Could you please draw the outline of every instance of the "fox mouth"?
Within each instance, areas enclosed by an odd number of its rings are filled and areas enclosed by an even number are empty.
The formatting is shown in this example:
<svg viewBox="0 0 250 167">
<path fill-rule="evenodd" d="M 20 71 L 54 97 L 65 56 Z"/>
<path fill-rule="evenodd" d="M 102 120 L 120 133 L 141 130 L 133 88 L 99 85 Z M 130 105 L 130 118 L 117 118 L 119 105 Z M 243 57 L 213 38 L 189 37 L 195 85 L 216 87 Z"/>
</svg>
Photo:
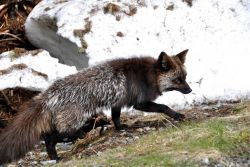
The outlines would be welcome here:
<svg viewBox="0 0 250 167">
<path fill-rule="evenodd" d="M 170 88 L 166 88 L 165 91 L 175 91 L 173 90 L 178 91 L 184 94 L 188 94 L 192 92 L 192 89 L 190 88 L 180 89 Z"/>
<path fill-rule="evenodd" d="M 163 91 L 172 91 L 177 89 L 171 88 L 167 88 Z"/>
</svg>

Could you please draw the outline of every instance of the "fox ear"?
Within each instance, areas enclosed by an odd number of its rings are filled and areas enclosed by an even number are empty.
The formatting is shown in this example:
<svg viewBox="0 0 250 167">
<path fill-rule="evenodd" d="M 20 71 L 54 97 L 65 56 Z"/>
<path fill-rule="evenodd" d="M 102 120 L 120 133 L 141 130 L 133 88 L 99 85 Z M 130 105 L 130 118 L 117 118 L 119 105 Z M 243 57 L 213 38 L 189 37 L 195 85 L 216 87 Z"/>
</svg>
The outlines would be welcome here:
<svg viewBox="0 0 250 167">
<path fill-rule="evenodd" d="M 165 52 L 161 52 L 159 56 L 158 61 L 157 61 L 159 66 L 163 69 L 167 71 L 170 69 L 170 63 L 168 61 L 169 57 Z"/>
<path fill-rule="evenodd" d="M 182 64 L 186 63 L 185 62 L 186 57 L 188 50 L 188 49 L 185 50 L 177 54 L 176 57 L 178 57 Z"/>
</svg>

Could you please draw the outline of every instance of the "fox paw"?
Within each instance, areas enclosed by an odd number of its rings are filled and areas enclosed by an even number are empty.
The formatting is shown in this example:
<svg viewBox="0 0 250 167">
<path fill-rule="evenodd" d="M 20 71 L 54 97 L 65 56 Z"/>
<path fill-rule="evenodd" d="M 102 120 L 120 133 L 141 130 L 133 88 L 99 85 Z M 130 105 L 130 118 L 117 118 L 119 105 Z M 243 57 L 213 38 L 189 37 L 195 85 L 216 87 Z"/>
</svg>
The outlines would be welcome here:
<svg viewBox="0 0 250 167">
<path fill-rule="evenodd" d="M 119 131 L 123 131 L 129 128 L 129 126 L 125 124 L 121 124 L 120 126 L 116 127 L 116 130 Z"/>
<path fill-rule="evenodd" d="M 185 115 L 180 113 L 175 113 L 173 117 L 173 119 L 180 121 L 184 120 L 185 119 Z"/>
</svg>

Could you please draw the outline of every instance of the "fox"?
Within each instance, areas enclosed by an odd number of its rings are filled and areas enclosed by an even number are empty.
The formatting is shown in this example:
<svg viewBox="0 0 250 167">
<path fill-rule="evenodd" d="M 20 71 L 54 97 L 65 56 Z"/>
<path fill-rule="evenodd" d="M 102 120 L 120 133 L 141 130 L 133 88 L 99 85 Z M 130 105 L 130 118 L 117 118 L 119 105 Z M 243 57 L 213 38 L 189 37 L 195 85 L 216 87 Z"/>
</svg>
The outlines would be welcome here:
<svg viewBox="0 0 250 167">
<path fill-rule="evenodd" d="M 121 58 L 107 61 L 98 65 L 86 68 L 76 73 L 56 81 L 43 92 L 31 99 L 25 110 L 18 115 L 12 123 L 10 123 L 0 135 L 0 164 L 5 164 L 19 159 L 32 149 L 35 144 L 39 142 L 42 136 L 53 136 L 55 131 L 59 134 L 70 133 L 72 134 L 80 129 L 92 115 L 100 113 L 105 109 L 111 109 L 111 118 L 116 130 L 122 130 L 124 125 L 120 123 L 120 116 L 122 107 L 132 107 L 137 110 L 148 112 L 162 113 L 174 119 L 179 120 L 185 119 L 185 115 L 175 111 L 166 105 L 154 103 L 154 100 L 165 92 L 172 91 L 178 91 L 184 94 L 189 94 L 192 90 L 186 81 L 187 72 L 184 65 L 188 49 L 175 55 L 169 56 L 163 50 L 159 55 L 157 59 L 148 56 L 143 57 Z"/>
</svg>

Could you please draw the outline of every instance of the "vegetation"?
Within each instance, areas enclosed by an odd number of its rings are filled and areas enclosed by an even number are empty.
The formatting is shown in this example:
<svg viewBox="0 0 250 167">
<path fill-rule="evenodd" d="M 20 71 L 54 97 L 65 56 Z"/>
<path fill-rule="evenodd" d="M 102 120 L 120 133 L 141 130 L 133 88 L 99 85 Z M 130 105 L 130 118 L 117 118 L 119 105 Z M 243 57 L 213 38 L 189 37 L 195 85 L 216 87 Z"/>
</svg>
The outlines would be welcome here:
<svg viewBox="0 0 250 167">
<path fill-rule="evenodd" d="M 223 163 L 222 159 L 234 157 L 249 157 L 250 145 L 250 103 L 246 104 L 244 103 L 232 108 L 233 115 L 223 117 L 211 118 L 207 120 L 186 122 L 180 125 L 177 129 L 173 127 L 153 132 L 140 138 L 136 143 L 122 147 L 107 150 L 96 156 L 86 157 L 82 159 L 77 159 L 75 158 L 65 163 L 65 162 L 57 164 L 57 166 L 133 166 L 186 166 L 200 166 L 206 158 L 209 162 Z"/>
</svg>

